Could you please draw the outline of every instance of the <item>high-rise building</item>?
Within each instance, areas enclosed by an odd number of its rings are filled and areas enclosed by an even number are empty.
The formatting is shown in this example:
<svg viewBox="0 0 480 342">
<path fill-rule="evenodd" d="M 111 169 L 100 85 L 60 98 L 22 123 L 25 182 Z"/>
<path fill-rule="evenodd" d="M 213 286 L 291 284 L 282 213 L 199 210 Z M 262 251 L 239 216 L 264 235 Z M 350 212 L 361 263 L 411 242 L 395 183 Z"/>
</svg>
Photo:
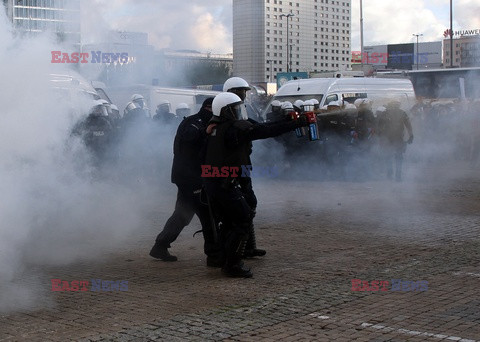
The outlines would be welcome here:
<svg viewBox="0 0 480 342">
<path fill-rule="evenodd" d="M 12 21 L 14 28 L 19 32 L 29 35 L 33 35 L 42 32 L 49 31 L 57 34 L 59 40 L 74 44 L 80 44 L 81 31 L 80 20 L 80 0 L 3 0 L 8 18 Z"/>
<path fill-rule="evenodd" d="M 450 39 L 445 39 L 443 46 L 444 46 L 443 53 L 444 65 L 448 68 L 451 64 L 455 67 L 476 67 L 480 66 L 480 35 L 465 35 L 458 38 L 453 38 L 453 62 L 451 62 L 450 50 Z"/>
<path fill-rule="evenodd" d="M 350 69 L 351 43 L 351 0 L 291 0 L 234 0 L 233 5 L 233 48 L 234 62 L 233 69 L 234 75 L 242 77 L 251 83 L 274 82 L 278 72 L 313 72 Z"/>
</svg>

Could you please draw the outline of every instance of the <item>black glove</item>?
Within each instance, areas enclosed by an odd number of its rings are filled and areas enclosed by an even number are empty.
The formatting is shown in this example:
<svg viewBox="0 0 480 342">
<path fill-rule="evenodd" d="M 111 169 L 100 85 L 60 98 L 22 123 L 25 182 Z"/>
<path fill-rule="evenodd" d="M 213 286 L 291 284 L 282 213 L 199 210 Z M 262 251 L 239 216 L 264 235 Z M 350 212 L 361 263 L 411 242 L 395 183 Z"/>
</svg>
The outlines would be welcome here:
<svg viewBox="0 0 480 342">
<path fill-rule="evenodd" d="M 408 144 L 412 144 L 414 138 L 412 134 L 407 141 Z"/>
<path fill-rule="evenodd" d="M 301 114 L 297 120 L 296 121 L 298 125 L 298 127 L 305 127 L 309 125 L 308 119 L 307 118 L 305 114 Z"/>
</svg>

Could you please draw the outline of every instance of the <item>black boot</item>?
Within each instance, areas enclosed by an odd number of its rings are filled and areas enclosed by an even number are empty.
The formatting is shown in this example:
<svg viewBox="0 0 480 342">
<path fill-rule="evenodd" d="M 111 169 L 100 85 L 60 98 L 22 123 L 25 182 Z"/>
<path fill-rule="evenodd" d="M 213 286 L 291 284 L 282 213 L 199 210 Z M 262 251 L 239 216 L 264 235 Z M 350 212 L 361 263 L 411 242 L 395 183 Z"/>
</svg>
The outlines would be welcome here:
<svg viewBox="0 0 480 342">
<path fill-rule="evenodd" d="M 156 242 L 154 246 L 152 248 L 149 254 L 151 256 L 157 259 L 159 259 L 163 261 L 170 262 L 177 261 L 177 257 L 170 254 L 168 251 L 167 247 Z"/>
<path fill-rule="evenodd" d="M 230 277 L 243 278 L 251 278 L 253 275 L 249 268 L 245 267 L 241 259 L 242 255 L 244 254 L 244 250 L 246 243 L 246 236 L 238 238 L 234 233 L 230 238 L 231 243 L 227 243 L 228 250 L 227 250 L 225 266 L 222 267 L 222 273 Z"/>
<path fill-rule="evenodd" d="M 250 228 L 249 236 L 246 244 L 245 251 L 243 254 L 243 258 L 250 258 L 258 256 L 262 256 L 266 255 L 266 250 L 256 248 L 256 239 L 255 232 L 253 224 L 252 224 Z"/>
<path fill-rule="evenodd" d="M 222 269 L 222 273 L 230 277 L 243 278 L 251 278 L 253 275 L 250 270 L 250 269 L 245 267 L 243 263 L 242 264 L 241 262 L 233 265 L 225 265 Z"/>
</svg>

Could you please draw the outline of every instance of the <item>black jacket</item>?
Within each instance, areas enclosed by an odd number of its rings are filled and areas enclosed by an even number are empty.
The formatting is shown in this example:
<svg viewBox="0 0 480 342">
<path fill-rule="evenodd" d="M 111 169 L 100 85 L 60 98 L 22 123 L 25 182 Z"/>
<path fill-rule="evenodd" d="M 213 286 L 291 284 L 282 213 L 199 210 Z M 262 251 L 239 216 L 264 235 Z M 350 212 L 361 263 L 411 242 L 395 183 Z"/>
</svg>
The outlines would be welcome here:
<svg viewBox="0 0 480 342">
<path fill-rule="evenodd" d="M 197 186 L 200 188 L 202 184 L 201 175 L 202 151 L 207 138 L 206 129 L 212 113 L 202 108 L 197 114 L 188 117 L 183 120 L 178 127 L 174 142 L 174 156 L 172 168 L 171 179 L 172 183 L 178 184 L 187 184 L 191 186 Z"/>
<path fill-rule="evenodd" d="M 250 119 L 248 120 L 231 120 L 218 123 L 214 131 L 208 138 L 206 148 L 206 152 L 205 165 L 215 166 L 219 168 L 226 167 L 236 167 L 241 170 L 242 165 L 251 165 L 250 157 L 252 145 L 252 141 L 274 137 L 293 130 L 306 124 L 306 121 L 294 121 L 275 123 L 258 123 Z M 221 178 L 216 179 L 204 179 L 207 181 L 222 182 Z"/>
</svg>

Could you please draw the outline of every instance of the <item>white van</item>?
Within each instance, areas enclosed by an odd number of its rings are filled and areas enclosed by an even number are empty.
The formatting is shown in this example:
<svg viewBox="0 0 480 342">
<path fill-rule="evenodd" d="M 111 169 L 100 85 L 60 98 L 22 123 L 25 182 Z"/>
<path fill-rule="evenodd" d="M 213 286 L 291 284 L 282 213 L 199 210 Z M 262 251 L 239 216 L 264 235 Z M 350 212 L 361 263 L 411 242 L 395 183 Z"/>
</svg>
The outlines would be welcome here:
<svg viewBox="0 0 480 342">
<path fill-rule="evenodd" d="M 368 98 L 372 100 L 374 108 L 384 105 L 393 99 L 400 100 L 402 109 L 409 111 L 416 102 L 416 98 L 413 86 L 410 80 L 406 79 L 365 78 L 364 78 L 313 78 L 307 79 L 292 80 L 286 83 L 278 90 L 272 100 L 287 101 L 293 102 L 299 99 L 304 101 L 309 99 L 316 98 L 319 102 L 321 107 L 333 101 L 344 101 L 352 103 L 358 98 Z M 270 103 L 263 113 L 264 119 L 266 113 L 271 112 Z"/>
<path fill-rule="evenodd" d="M 199 89 L 170 88 L 144 85 L 134 85 L 130 86 L 109 87 L 108 92 L 114 103 L 118 104 L 121 114 L 123 110 L 130 101 L 133 94 L 139 94 L 144 96 L 147 105 L 150 110 L 152 116 L 154 115 L 158 104 L 163 100 L 168 100 L 171 104 L 171 111 L 174 112 L 179 103 L 186 103 L 191 110 L 191 114 L 198 112 L 204 100 L 209 97 L 213 97 L 221 92 L 216 91 Z"/>
</svg>

